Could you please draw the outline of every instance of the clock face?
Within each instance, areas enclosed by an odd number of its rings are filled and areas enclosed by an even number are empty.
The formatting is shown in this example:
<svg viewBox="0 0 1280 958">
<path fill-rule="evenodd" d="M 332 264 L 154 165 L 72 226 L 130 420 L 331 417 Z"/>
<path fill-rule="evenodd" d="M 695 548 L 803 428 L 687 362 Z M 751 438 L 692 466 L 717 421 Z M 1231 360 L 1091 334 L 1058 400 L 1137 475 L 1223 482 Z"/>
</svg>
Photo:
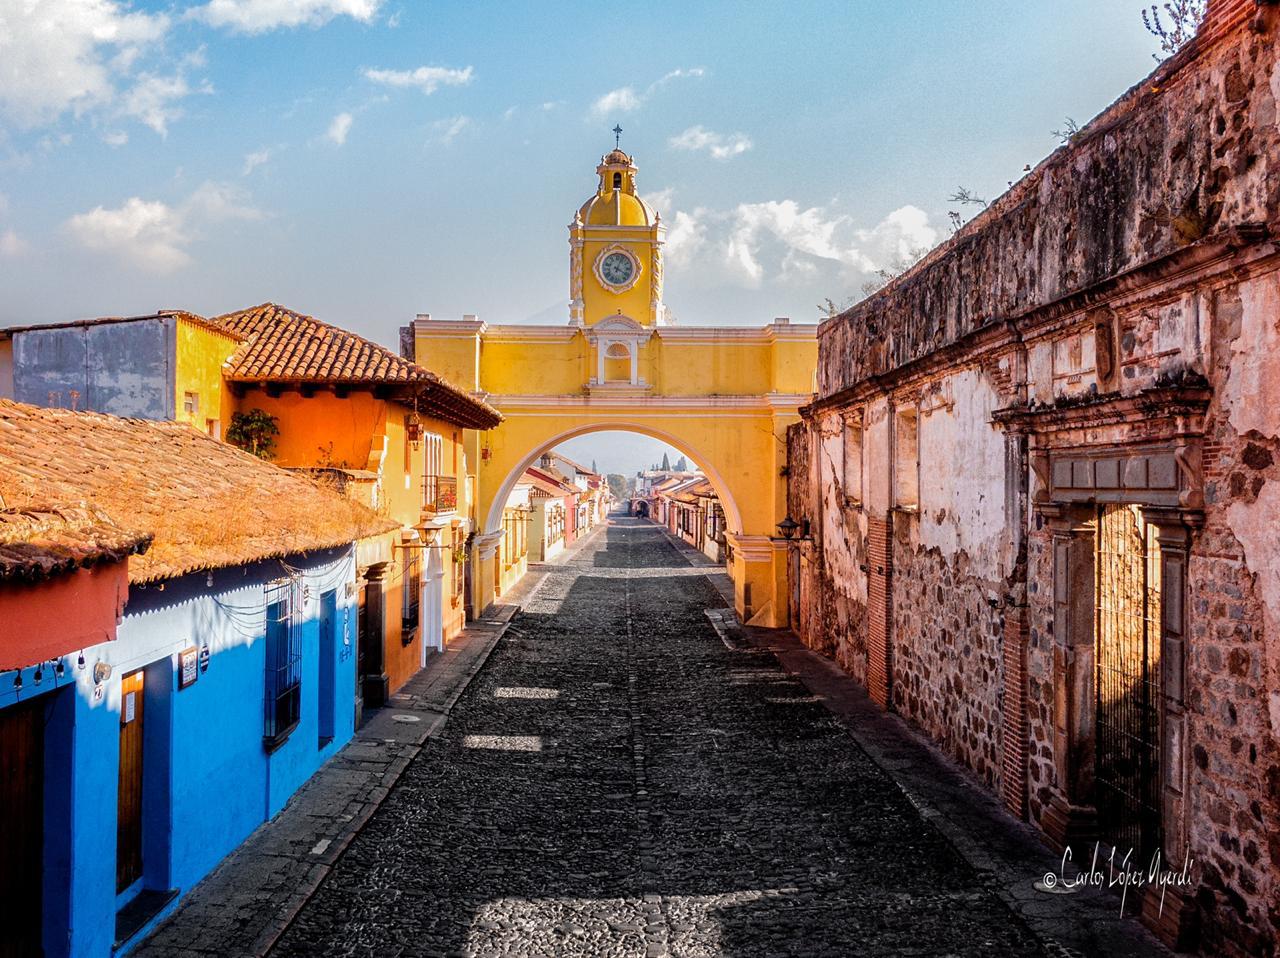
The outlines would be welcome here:
<svg viewBox="0 0 1280 958">
<path fill-rule="evenodd" d="M 630 257 L 620 252 L 613 252 L 604 257 L 600 264 L 600 274 L 606 283 L 616 287 L 626 285 L 632 278 L 635 268 L 634 264 Z"/>
</svg>

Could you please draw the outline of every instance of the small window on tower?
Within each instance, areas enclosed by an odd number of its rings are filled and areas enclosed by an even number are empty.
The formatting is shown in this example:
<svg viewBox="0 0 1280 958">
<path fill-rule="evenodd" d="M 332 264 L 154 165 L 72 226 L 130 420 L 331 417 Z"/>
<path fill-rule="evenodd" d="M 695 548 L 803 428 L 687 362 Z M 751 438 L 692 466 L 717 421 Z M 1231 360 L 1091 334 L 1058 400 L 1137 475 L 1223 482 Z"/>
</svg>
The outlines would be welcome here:
<svg viewBox="0 0 1280 958">
<path fill-rule="evenodd" d="M 622 174 L 616 171 L 613 176 L 613 189 L 618 190 L 622 189 Z"/>
</svg>

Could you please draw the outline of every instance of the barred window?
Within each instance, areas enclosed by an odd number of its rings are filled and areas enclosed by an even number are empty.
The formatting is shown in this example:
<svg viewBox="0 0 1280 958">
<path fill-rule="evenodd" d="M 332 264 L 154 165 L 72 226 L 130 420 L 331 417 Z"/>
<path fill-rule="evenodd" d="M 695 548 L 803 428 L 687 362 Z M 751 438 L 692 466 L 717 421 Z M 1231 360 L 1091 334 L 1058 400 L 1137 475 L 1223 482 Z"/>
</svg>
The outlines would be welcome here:
<svg viewBox="0 0 1280 958">
<path fill-rule="evenodd" d="M 266 660 L 265 664 L 264 743 L 269 750 L 277 748 L 288 738 L 300 720 L 302 642 L 300 618 L 297 614 L 297 586 L 290 580 L 269 585 L 267 592 L 265 643 Z"/>
<path fill-rule="evenodd" d="M 421 554 L 418 548 L 410 546 L 404 549 L 402 593 L 402 640 L 406 645 L 412 641 L 419 623 L 419 611 L 421 584 Z"/>
</svg>

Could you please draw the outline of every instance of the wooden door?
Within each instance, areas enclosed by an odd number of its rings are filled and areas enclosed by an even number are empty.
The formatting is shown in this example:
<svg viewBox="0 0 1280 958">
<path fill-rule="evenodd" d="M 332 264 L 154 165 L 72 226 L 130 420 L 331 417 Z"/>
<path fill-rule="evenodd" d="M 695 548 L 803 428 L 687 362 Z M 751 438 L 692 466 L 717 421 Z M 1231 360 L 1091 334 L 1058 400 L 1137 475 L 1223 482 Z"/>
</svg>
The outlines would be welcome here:
<svg viewBox="0 0 1280 958">
<path fill-rule="evenodd" d="M 117 833 L 117 892 L 122 892 L 142 876 L 143 717 L 144 677 L 143 671 L 136 671 L 122 678 Z"/>
<path fill-rule="evenodd" d="M 41 907 L 43 848 L 43 828 L 44 718 L 41 698 L 0 710 L 0 822 L 5 823 L 5 837 L 0 849 L 0 910 L 13 917 L 0 935 L 0 958 L 27 958 L 41 954 Z"/>
</svg>

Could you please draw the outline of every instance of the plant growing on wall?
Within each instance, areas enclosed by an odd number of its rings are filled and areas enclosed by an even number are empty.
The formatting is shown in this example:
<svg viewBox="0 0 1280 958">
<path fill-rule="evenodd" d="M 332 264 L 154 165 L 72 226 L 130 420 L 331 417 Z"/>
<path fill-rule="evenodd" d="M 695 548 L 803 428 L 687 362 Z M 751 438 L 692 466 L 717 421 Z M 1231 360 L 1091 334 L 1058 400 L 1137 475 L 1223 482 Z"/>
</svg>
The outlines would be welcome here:
<svg viewBox="0 0 1280 958">
<path fill-rule="evenodd" d="M 271 459 L 275 449 L 275 437 L 280 434 L 276 418 L 258 407 L 246 413 L 238 412 L 234 413 L 226 435 L 229 442 L 262 459 Z"/>
<path fill-rule="evenodd" d="M 1160 41 L 1160 48 L 1166 57 L 1174 54 L 1194 37 L 1207 12 L 1207 0 L 1173 0 L 1159 6 L 1152 4 L 1149 10 L 1142 9 L 1142 19 L 1147 30 Z M 1165 59 L 1158 54 L 1151 54 L 1157 62 Z M 1165 23 L 1161 15 L 1161 6 L 1169 21 Z"/>
</svg>

